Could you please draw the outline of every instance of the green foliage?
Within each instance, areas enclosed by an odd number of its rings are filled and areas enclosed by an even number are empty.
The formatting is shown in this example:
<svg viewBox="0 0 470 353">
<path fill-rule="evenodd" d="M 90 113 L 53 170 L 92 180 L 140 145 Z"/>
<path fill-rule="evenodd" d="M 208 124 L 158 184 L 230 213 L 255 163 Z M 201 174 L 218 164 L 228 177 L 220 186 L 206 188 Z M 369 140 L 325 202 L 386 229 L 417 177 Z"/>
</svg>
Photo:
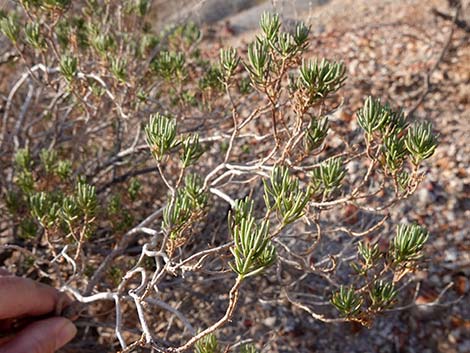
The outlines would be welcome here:
<svg viewBox="0 0 470 353">
<path fill-rule="evenodd" d="M 387 118 L 383 125 L 380 127 L 380 131 L 381 131 L 384 137 L 393 136 L 399 136 L 408 126 L 407 119 L 403 111 L 394 111 L 388 106 L 390 105 L 385 105 L 383 109 L 387 111 Z"/>
<path fill-rule="evenodd" d="M 25 218 L 20 221 L 19 228 L 19 237 L 24 240 L 31 240 L 35 238 L 37 236 L 38 232 L 38 227 L 36 222 L 31 218 Z"/>
<path fill-rule="evenodd" d="M 37 22 L 33 22 L 27 24 L 24 31 L 25 31 L 25 38 L 28 43 L 34 48 L 38 50 L 40 50 L 44 49 L 46 44 L 44 39 L 41 34 L 40 24 Z"/>
<path fill-rule="evenodd" d="M 100 57 L 104 58 L 108 56 L 112 52 L 116 45 L 115 40 L 111 34 L 101 31 L 99 27 L 92 24 L 88 25 L 88 39 L 89 43 L 96 51 Z"/>
<path fill-rule="evenodd" d="M 75 196 L 75 200 L 79 209 L 86 215 L 90 218 L 94 216 L 96 211 L 97 203 L 96 190 L 95 186 L 92 186 L 81 180 L 80 179 L 76 186 Z"/>
<path fill-rule="evenodd" d="M 230 263 L 230 267 L 238 274 L 240 278 L 246 278 L 258 274 L 273 263 L 276 258 L 276 250 L 269 238 L 269 221 L 261 221 L 258 225 L 252 214 L 240 219 L 240 223 L 232 222 L 231 232 L 234 242 L 234 246 L 230 248 L 234 258 L 234 262 Z"/>
<path fill-rule="evenodd" d="M 35 187 L 35 182 L 33 176 L 31 172 L 27 170 L 23 170 L 16 174 L 15 182 L 20 189 L 25 193 L 23 194 L 29 195 L 34 191 Z"/>
<path fill-rule="evenodd" d="M 341 87 L 346 79 L 346 69 L 343 63 L 331 62 L 324 59 L 320 61 L 316 59 L 307 61 L 303 60 L 300 68 L 299 69 L 299 78 L 297 86 L 305 89 L 307 94 L 309 103 L 312 103 L 320 99 L 326 98 L 328 94 L 335 92 Z"/>
<path fill-rule="evenodd" d="M 330 196 L 333 192 L 339 188 L 346 174 L 346 170 L 341 157 L 336 157 L 327 160 L 323 162 L 316 168 L 311 171 L 309 175 L 311 180 L 311 184 L 315 193 L 322 193 L 326 197 Z"/>
<path fill-rule="evenodd" d="M 240 94 L 245 95 L 250 93 L 253 89 L 251 85 L 251 81 L 250 78 L 246 77 L 245 77 L 238 81 L 238 86 Z"/>
<path fill-rule="evenodd" d="M 301 23 L 297 24 L 295 30 L 295 32 L 293 36 L 295 42 L 300 49 L 305 50 L 308 45 L 308 39 L 310 31 L 310 28 L 306 26 L 302 21 Z"/>
<path fill-rule="evenodd" d="M 78 71 L 78 63 L 77 58 L 66 55 L 65 55 L 61 57 L 60 64 L 60 71 L 61 73 L 69 84 L 72 82 Z"/>
<path fill-rule="evenodd" d="M 116 215 L 121 212 L 122 208 L 122 204 L 120 195 L 113 195 L 110 199 L 107 206 L 107 210 L 108 214 L 112 215 Z"/>
<path fill-rule="evenodd" d="M 31 215 L 36 218 L 41 225 L 45 228 L 49 228 L 53 226 L 57 221 L 58 214 L 60 209 L 60 205 L 55 201 L 52 195 L 45 192 L 40 192 L 32 195 L 29 200 L 31 212 Z"/>
<path fill-rule="evenodd" d="M 75 257 L 77 269 L 72 276 L 68 268 L 65 279 L 82 286 L 82 275 L 93 277 L 101 261 L 137 230 L 139 236 L 102 272 L 108 276 L 99 282 L 103 290 L 117 294 L 126 272 L 141 265 L 151 277 L 146 295 L 163 280 L 172 288 L 161 293 L 167 301 L 178 290 L 171 277 L 191 273 L 203 276 L 226 271 L 227 262 L 238 277 L 229 295 L 229 312 L 234 309 L 241 290 L 240 281 L 263 271 L 276 262 L 278 244 L 282 263 L 277 269 L 278 278 L 287 278 L 301 269 L 304 274 L 295 284 L 300 293 L 309 277 L 320 273 L 316 265 L 332 262 L 323 269 L 336 284 L 345 260 L 352 265 L 350 287 L 338 286 L 330 301 L 344 319 L 369 323 L 375 314 L 393 306 L 399 293 L 399 280 L 418 266 L 429 233 L 419 226 L 399 226 L 388 251 L 382 251 L 374 238 L 386 221 L 363 230 L 346 214 L 367 208 L 383 211 L 414 192 L 423 175 L 417 166 L 434 153 L 438 142 L 429 123 L 417 123 L 409 127 L 405 114 L 369 96 L 357 114 L 358 123 L 365 133 L 366 144 L 356 143 L 356 131 L 346 131 L 350 125 L 328 119 L 339 99 L 335 95 L 347 79 L 344 63 L 322 59 L 307 60 L 302 55 L 309 43 L 309 28 L 301 22 L 291 29 L 283 28 L 278 14 L 264 13 L 260 21 L 261 33 L 247 48 L 222 48 L 217 61 L 206 46 L 199 46 L 203 38 L 200 28 L 192 22 L 171 27 L 158 34 L 146 16 L 150 8 L 150 0 L 128 0 L 102 3 L 95 0 L 73 3 L 69 0 L 22 0 L 22 17 L 0 13 L 0 29 L 26 57 L 25 63 L 40 63 L 51 70 L 33 72 L 32 87 L 41 87 L 29 106 L 23 105 L 28 89 L 18 89 L 4 117 L 7 134 L 24 107 L 28 109 L 25 127 L 10 145 L 7 138 L 2 162 L 5 166 L 1 205 L 12 219 L 11 239 L 18 238 L 39 257 L 64 250 Z M 330 255 L 331 248 L 320 242 L 346 233 L 359 239 L 356 259 Z M 195 344 L 196 353 L 221 353 L 215 335 L 208 335 Z M 228 234 L 216 223 L 226 201 L 232 206 L 228 219 Z M 286 226 L 301 219 L 308 231 L 290 233 L 298 228 Z M 367 170 L 347 177 L 346 164 Z M 43 233 L 53 241 L 37 248 L 37 240 Z M 257 353 L 254 344 L 239 347 L 241 353 Z M 155 158 L 160 178 L 147 174 L 155 172 L 150 159 Z M 133 248 L 137 245 L 148 250 L 136 258 Z M 337 217 L 332 213 L 344 205 L 346 217 Z M 122 305 L 123 318 L 136 306 Z M 84 244 L 93 230 L 98 242 Z M 141 118 L 150 116 L 142 134 Z M 269 285 L 276 285 L 275 276 L 269 273 Z M 335 219 L 334 230 L 323 230 Z M 231 255 L 228 262 L 224 251 L 230 247 Z M 259 188 L 262 177 L 264 206 Z M 232 201 L 241 195 L 251 195 L 243 199 Z M 152 156 L 141 152 L 148 147 Z M 144 134 L 147 146 L 140 145 Z M 302 307 L 316 304 L 302 302 Z M 127 303 L 128 295 L 119 299 Z M 93 246 L 104 246 L 98 252 Z"/>
<path fill-rule="evenodd" d="M 70 30 L 70 26 L 68 22 L 61 20 L 60 22 L 59 20 L 55 28 L 55 33 L 57 37 L 58 43 L 60 47 L 64 49 L 68 47 L 69 43 Z"/>
<path fill-rule="evenodd" d="M 203 181 L 198 175 L 192 174 L 188 174 L 185 178 L 185 186 L 176 192 L 174 199 L 164 208 L 162 228 L 169 234 L 171 239 L 176 239 L 181 237 L 182 233 L 190 224 L 191 217 L 196 216 L 205 206 L 207 202 L 207 195 L 203 187 Z"/>
<path fill-rule="evenodd" d="M 329 126 L 328 125 L 328 118 L 326 117 L 319 119 L 315 117 L 312 117 L 304 138 L 304 143 L 308 151 L 312 151 L 317 148 L 322 144 L 326 137 L 328 133 Z"/>
<path fill-rule="evenodd" d="M 236 49 L 232 48 L 225 49 L 220 49 L 220 63 L 222 80 L 228 83 L 233 76 L 240 62 L 240 58 L 237 53 Z"/>
<path fill-rule="evenodd" d="M 141 189 L 142 185 L 137 178 L 132 178 L 130 181 L 129 186 L 127 191 L 128 191 L 129 198 L 133 201 L 136 201 L 139 193 Z"/>
<path fill-rule="evenodd" d="M 383 146 L 383 152 L 385 160 L 385 164 L 388 169 L 391 173 L 395 173 L 402 165 L 407 154 L 407 150 L 405 144 L 405 139 L 398 135 L 392 134 L 384 137 Z"/>
<path fill-rule="evenodd" d="M 359 243 L 358 244 L 358 253 L 362 258 L 363 265 L 363 269 L 366 271 L 372 268 L 377 261 L 381 256 L 382 255 L 379 249 L 379 248 L 378 244 L 371 245 L 370 243 L 365 243 L 361 242 Z"/>
<path fill-rule="evenodd" d="M 9 14 L 9 15 L 4 17 L 0 17 L 0 32 L 4 34 L 12 43 L 16 43 L 18 41 L 19 29 L 19 25 L 17 17 L 13 14 Z"/>
<path fill-rule="evenodd" d="M 423 160 L 427 159 L 433 155 L 438 144 L 436 136 L 432 132 L 432 127 L 431 123 L 425 122 L 421 123 L 414 123 L 408 131 L 405 141 L 405 144 L 412 157 L 412 162 L 416 165 L 420 164 Z"/>
<path fill-rule="evenodd" d="M 263 180 L 264 186 L 264 197 L 267 209 L 276 209 L 280 213 L 284 225 L 291 223 L 300 218 L 304 215 L 304 209 L 310 199 L 311 193 L 311 189 L 309 188 L 303 192 L 299 186 L 299 180 L 291 176 L 287 167 L 283 166 L 276 166 L 272 171 L 269 183 L 265 180 Z"/>
<path fill-rule="evenodd" d="M 174 239 L 179 237 L 185 225 L 189 220 L 192 214 L 192 206 L 193 202 L 187 193 L 183 192 L 177 192 L 174 201 L 166 206 L 163 212 L 163 221 L 162 226 L 170 236 L 170 238 Z"/>
<path fill-rule="evenodd" d="M 125 8 L 126 12 L 131 13 L 135 13 L 139 16 L 144 16 L 146 15 L 149 8 L 150 2 L 149 0 L 129 0 L 125 2 Z"/>
<path fill-rule="evenodd" d="M 163 51 L 152 61 L 151 66 L 154 72 L 161 77 L 168 81 L 171 81 L 175 79 L 182 80 L 186 77 L 185 66 L 185 55 L 181 52 L 177 52 Z"/>
<path fill-rule="evenodd" d="M 39 8 L 43 10 L 49 10 L 62 11 L 68 7 L 71 3 L 71 0 L 21 0 L 21 1 L 25 6 L 26 8 L 35 7 Z"/>
<path fill-rule="evenodd" d="M 71 175 L 72 173 L 72 165 L 71 161 L 67 160 L 59 160 L 55 168 L 55 174 L 63 181 L 67 180 Z"/>
<path fill-rule="evenodd" d="M 79 205 L 78 205 L 74 196 L 67 196 L 63 198 L 61 207 L 60 211 L 60 215 L 62 219 L 66 224 L 70 225 L 79 217 L 80 213 Z"/>
<path fill-rule="evenodd" d="M 240 353 L 259 353 L 259 352 L 253 344 L 245 344 L 247 345 L 242 345 L 240 348 Z"/>
<path fill-rule="evenodd" d="M 150 148 L 153 155 L 157 161 L 161 161 L 164 155 L 179 144 L 176 140 L 176 120 L 158 113 L 150 116 L 150 122 L 145 126 L 146 141 Z"/>
<path fill-rule="evenodd" d="M 389 308 L 393 303 L 398 293 L 398 291 L 391 282 L 385 282 L 381 280 L 375 282 L 372 287 L 372 288 L 369 292 L 370 300 L 371 298 L 371 303 L 370 310 L 378 311 Z"/>
<path fill-rule="evenodd" d="M 215 90 L 221 90 L 222 88 L 222 76 L 221 72 L 219 68 L 214 66 L 209 66 L 204 76 L 199 80 L 198 84 L 202 91 L 208 88 L 211 88 Z"/>
<path fill-rule="evenodd" d="M 157 46 L 160 42 L 160 37 L 155 35 L 151 33 L 144 33 L 141 38 L 139 44 L 138 51 L 140 55 L 140 56 L 144 57 L 149 54 L 150 50 L 151 50 Z"/>
<path fill-rule="evenodd" d="M 399 186 L 402 190 L 406 190 L 407 189 L 410 182 L 411 178 L 409 173 L 405 171 L 401 171 L 397 176 L 397 181 Z"/>
<path fill-rule="evenodd" d="M 19 213 L 21 206 L 22 201 L 21 197 L 21 193 L 10 190 L 6 193 L 5 198 L 5 203 L 8 210 L 12 215 Z"/>
<path fill-rule="evenodd" d="M 196 210 L 201 209 L 207 204 L 207 194 L 203 187 L 203 181 L 199 175 L 195 174 L 187 174 L 185 177 L 185 183 L 183 189 L 184 194 L 188 197 L 191 202 L 191 207 Z"/>
<path fill-rule="evenodd" d="M 273 46 L 275 51 L 283 58 L 287 58 L 293 55 L 297 49 L 297 46 L 292 35 L 288 33 L 284 32 L 280 34 L 279 34 L 277 39 L 277 43 Z"/>
<path fill-rule="evenodd" d="M 229 221 L 230 227 L 241 224 L 241 221 L 250 217 L 252 217 L 254 206 L 254 202 L 251 198 L 247 197 L 243 199 L 236 200 L 235 206 L 229 215 Z"/>
<path fill-rule="evenodd" d="M 15 155 L 15 161 L 17 166 L 21 169 L 25 171 L 29 171 L 32 166 L 32 158 L 30 152 L 28 148 L 22 148 L 18 149 Z"/>
<path fill-rule="evenodd" d="M 199 142 L 199 134 L 194 134 L 184 138 L 181 144 L 182 152 L 181 159 L 185 168 L 195 163 L 200 158 L 204 151 L 202 147 Z"/>
<path fill-rule="evenodd" d="M 369 96 L 365 101 L 363 106 L 357 113 L 358 123 L 365 131 L 369 137 L 375 131 L 383 127 L 386 122 L 390 120 L 390 111 L 385 107 L 381 104 L 380 99 L 375 99 Z"/>
<path fill-rule="evenodd" d="M 342 315 L 348 317 L 352 317 L 356 316 L 360 313 L 363 300 L 356 292 L 353 287 L 347 287 L 341 286 L 339 291 L 335 292 L 332 297 L 331 302 Z"/>
<path fill-rule="evenodd" d="M 248 49 L 248 64 L 246 67 L 250 74 L 251 78 L 255 84 L 261 85 L 267 80 L 268 68 L 270 61 L 270 57 L 267 42 L 257 38 L 255 42 L 249 44 Z"/>
<path fill-rule="evenodd" d="M 40 153 L 40 160 L 43 167 L 46 173 L 51 173 L 56 169 L 57 157 L 57 153 L 55 150 L 43 149 L 42 149 Z"/>
<path fill-rule="evenodd" d="M 390 252 L 396 264 L 406 264 L 414 262 L 418 260 L 422 257 L 422 249 L 429 236 L 427 230 L 420 226 L 415 224 L 409 225 L 401 224 L 398 225 L 396 234 L 392 241 Z"/>
<path fill-rule="evenodd" d="M 195 347 L 195 353 L 218 353 L 220 352 L 217 339 L 215 335 L 214 334 L 210 334 L 203 337 L 198 341 L 196 342 Z"/>
<path fill-rule="evenodd" d="M 269 41 L 271 42 L 275 40 L 279 32 L 281 25 L 280 18 L 279 20 L 279 15 L 277 13 L 273 14 L 268 12 L 264 12 L 261 16 L 260 23 L 260 27 L 264 33 L 265 38 Z"/>
<path fill-rule="evenodd" d="M 127 78 L 126 71 L 127 61 L 118 57 L 111 57 L 111 66 L 110 70 L 111 72 L 117 80 L 121 82 L 125 82 Z"/>
<path fill-rule="evenodd" d="M 202 33 L 199 27 L 196 23 L 190 21 L 181 25 L 176 26 L 172 31 L 172 32 L 168 37 L 168 41 L 176 47 L 180 46 L 187 47 L 192 46 L 196 44 L 200 41 L 202 37 Z"/>
</svg>

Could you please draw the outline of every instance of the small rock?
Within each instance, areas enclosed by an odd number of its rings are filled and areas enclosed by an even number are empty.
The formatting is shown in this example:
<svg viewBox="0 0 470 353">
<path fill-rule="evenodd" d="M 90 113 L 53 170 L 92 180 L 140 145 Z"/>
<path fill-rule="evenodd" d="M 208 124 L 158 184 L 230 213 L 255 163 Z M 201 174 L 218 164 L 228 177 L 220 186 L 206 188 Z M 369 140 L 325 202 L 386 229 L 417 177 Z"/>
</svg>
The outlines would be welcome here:
<svg viewBox="0 0 470 353">
<path fill-rule="evenodd" d="M 426 206 L 434 202 L 436 198 L 436 196 L 430 191 L 426 188 L 421 188 L 418 193 L 418 198 L 419 202 L 422 206 Z"/>
<path fill-rule="evenodd" d="M 266 317 L 268 318 L 263 319 L 263 321 L 262 321 L 264 325 L 270 328 L 273 328 L 276 322 L 276 317 L 272 316 L 270 317 Z"/>
<path fill-rule="evenodd" d="M 464 190 L 464 182 L 460 179 L 453 177 L 455 178 L 450 179 L 448 186 L 449 192 L 454 194 L 458 194 L 463 192 Z"/>
<path fill-rule="evenodd" d="M 457 251 L 453 248 L 450 248 L 445 250 L 445 261 L 452 262 L 456 261 L 458 259 L 458 255 Z"/>
</svg>

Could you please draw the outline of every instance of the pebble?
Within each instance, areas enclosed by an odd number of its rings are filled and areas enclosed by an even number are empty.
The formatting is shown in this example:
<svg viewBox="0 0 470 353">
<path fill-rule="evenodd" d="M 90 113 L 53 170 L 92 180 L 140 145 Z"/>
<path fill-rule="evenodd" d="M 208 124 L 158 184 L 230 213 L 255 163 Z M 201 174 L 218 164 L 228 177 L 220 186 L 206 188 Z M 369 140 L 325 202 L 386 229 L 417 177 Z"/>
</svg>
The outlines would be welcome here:
<svg viewBox="0 0 470 353">
<path fill-rule="evenodd" d="M 458 255 L 457 251 L 453 248 L 450 248 L 445 250 L 445 261 L 452 262 L 456 261 L 458 259 Z"/>
<path fill-rule="evenodd" d="M 418 199 L 421 206 L 427 206 L 436 201 L 436 197 L 433 192 L 428 190 L 425 188 L 421 188 L 418 192 Z"/>
<path fill-rule="evenodd" d="M 264 319 L 263 319 L 262 323 L 266 326 L 270 328 L 273 328 L 276 322 L 276 318 L 275 316 L 271 316 Z"/>
</svg>

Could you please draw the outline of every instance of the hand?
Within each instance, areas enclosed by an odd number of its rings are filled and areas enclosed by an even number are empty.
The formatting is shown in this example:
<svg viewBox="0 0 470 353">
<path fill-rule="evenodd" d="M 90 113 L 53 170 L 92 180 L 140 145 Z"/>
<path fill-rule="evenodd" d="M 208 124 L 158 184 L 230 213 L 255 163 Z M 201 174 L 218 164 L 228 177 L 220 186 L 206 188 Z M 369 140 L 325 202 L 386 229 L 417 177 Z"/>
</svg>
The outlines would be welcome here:
<svg viewBox="0 0 470 353">
<path fill-rule="evenodd" d="M 76 328 L 70 320 L 62 317 L 53 317 L 57 308 L 66 306 L 71 301 L 66 295 L 51 287 L 36 282 L 32 280 L 13 276 L 0 269 L 0 353 L 53 353 L 72 339 L 76 333 Z M 15 322 L 31 317 L 31 323 L 16 334 L 1 339 L 2 333 L 10 329 Z M 36 317 L 47 316 L 51 314 L 49 318 L 39 319 Z"/>
</svg>

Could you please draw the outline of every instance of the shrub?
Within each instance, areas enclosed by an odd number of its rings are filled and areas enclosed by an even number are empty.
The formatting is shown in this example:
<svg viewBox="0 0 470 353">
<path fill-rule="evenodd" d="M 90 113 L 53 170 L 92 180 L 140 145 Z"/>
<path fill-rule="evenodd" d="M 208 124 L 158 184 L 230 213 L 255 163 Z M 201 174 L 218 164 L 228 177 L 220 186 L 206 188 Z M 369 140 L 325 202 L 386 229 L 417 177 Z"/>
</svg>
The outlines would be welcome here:
<svg viewBox="0 0 470 353">
<path fill-rule="evenodd" d="M 17 11 L 0 16 L 0 29 L 20 54 L 23 63 L 13 65 L 15 71 L 27 68 L 10 90 L 2 121 L 2 206 L 10 212 L 1 216 L 10 244 L 3 248 L 36 259 L 28 268 L 73 294 L 77 300 L 95 304 L 110 300 L 115 304 L 115 333 L 122 350 L 128 352 L 139 345 L 159 351 L 182 352 L 194 346 L 197 352 L 219 352 L 216 332 L 235 318 L 241 291 L 248 298 L 264 288 L 254 277 L 265 276 L 287 302 L 304 310 L 305 314 L 326 322 L 355 321 L 370 326 L 377 315 L 393 306 L 400 296 L 399 283 L 420 265 L 428 232 L 416 224 L 390 224 L 390 210 L 415 192 L 424 175 L 419 166 L 433 154 L 438 142 L 429 123 L 410 123 L 402 112 L 370 96 L 357 112 L 358 129 L 352 130 L 335 117 L 347 71 L 343 62 L 308 58 L 309 28 L 300 23 L 291 32 L 284 31 L 278 15 L 265 13 L 260 20 L 261 31 L 242 56 L 242 48 L 221 48 L 218 59 L 205 53 L 202 32 L 195 24 L 181 24 L 155 34 L 148 21 L 149 1 L 131 0 L 117 4 L 94 1 L 22 0 Z M 190 287 L 198 287 L 218 274 L 228 301 L 222 315 L 214 308 L 205 309 L 205 326 L 190 307 L 184 313 L 174 306 Z M 310 282 L 330 305 L 320 307 L 299 298 Z M 166 320 L 173 314 L 183 323 L 184 329 L 171 328 L 171 340 L 157 328 L 162 319 Z M 123 336 L 123 323 L 138 319 L 142 336 Z M 352 209 L 361 222 L 346 217 L 343 208 Z M 240 352 L 256 352 L 254 345 L 245 345 Z M 393 235 L 383 231 L 386 224 L 395 229 Z M 354 163 L 360 171 L 350 171 Z"/>
</svg>

